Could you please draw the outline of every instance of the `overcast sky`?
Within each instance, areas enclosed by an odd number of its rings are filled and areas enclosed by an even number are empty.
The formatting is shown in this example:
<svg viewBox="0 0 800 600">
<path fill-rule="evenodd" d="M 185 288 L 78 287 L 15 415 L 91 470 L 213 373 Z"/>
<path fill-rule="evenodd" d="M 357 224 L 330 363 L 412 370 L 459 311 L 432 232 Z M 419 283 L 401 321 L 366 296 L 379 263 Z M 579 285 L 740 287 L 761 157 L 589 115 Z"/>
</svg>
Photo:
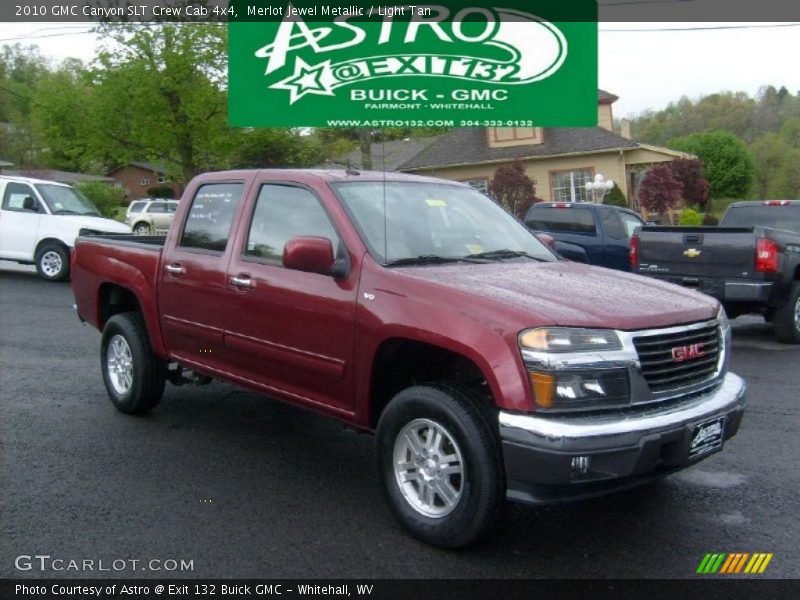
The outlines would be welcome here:
<svg viewBox="0 0 800 600">
<path fill-rule="evenodd" d="M 785 86 L 793 93 L 800 91 L 800 71 L 796 64 L 800 51 L 800 25 L 757 23 L 600 23 L 599 82 L 601 87 L 619 96 L 620 100 L 615 105 L 615 117 L 629 116 L 650 108 L 659 109 L 684 95 L 694 97 L 723 90 L 744 91 L 752 95 L 763 85 Z M 44 54 L 58 61 L 67 57 L 75 57 L 88 61 L 93 57 L 98 42 L 86 23 L 58 24 L 36 23 L 0 23 L 0 45 L 10 43 L 37 44 Z M 738 28 L 686 31 L 689 28 L 721 26 Z M 679 28 L 685 31 L 644 31 L 643 30 Z"/>
</svg>

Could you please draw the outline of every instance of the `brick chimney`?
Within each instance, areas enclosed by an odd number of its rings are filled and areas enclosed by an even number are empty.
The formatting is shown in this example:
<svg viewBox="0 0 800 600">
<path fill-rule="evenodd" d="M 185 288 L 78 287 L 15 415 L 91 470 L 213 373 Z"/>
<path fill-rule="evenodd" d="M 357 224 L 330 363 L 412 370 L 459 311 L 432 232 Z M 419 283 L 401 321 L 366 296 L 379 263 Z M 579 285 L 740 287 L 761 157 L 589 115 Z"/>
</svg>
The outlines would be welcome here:
<svg viewBox="0 0 800 600">
<path fill-rule="evenodd" d="M 628 118 L 623 118 L 620 122 L 620 136 L 626 139 L 631 139 L 631 133 L 630 122 Z"/>
</svg>

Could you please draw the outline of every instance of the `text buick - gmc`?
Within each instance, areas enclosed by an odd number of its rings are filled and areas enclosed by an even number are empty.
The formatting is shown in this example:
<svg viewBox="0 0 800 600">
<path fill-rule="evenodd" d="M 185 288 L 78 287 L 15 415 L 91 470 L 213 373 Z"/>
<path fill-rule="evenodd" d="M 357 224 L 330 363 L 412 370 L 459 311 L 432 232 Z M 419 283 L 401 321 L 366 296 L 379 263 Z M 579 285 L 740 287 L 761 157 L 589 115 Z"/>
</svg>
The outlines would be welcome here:
<svg viewBox="0 0 800 600">
<path fill-rule="evenodd" d="M 744 380 L 728 371 L 730 330 L 723 308 L 709 296 L 660 281 L 562 260 L 489 198 L 463 184 L 409 175 L 345 171 L 253 170 L 203 174 L 190 182 L 166 239 L 126 235 L 80 236 L 72 256 L 72 283 L 79 317 L 102 331 L 101 368 L 108 395 L 120 412 L 143 413 L 159 404 L 166 382 L 225 380 L 316 411 L 376 435 L 381 487 L 399 521 L 416 537 L 438 546 L 461 547 L 489 533 L 507 500 L 538 503 L 584 498 L 633 486 L 690 465 L 719 450 L 739 429 L 746 401 Z"/>
</svg>

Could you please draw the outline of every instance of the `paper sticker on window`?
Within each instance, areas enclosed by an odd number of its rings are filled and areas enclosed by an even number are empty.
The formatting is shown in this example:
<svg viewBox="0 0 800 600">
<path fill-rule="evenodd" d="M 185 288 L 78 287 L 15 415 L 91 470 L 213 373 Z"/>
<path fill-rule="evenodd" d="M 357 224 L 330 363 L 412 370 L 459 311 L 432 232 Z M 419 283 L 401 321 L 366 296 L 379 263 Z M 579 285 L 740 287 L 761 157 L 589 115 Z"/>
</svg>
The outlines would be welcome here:
<svg viewBox="0 0 800 600">
<path fill-rule="evenodd" d="M 483 246 L 482 246 L 478 244 L 467 244 L 466 246 L 470 254 L 477 254 L 483 252 L 484 250 Z"/>
<path fill-rule="evenodd" d="M 438 199 L 426 199 L 426 203 L 431 207 L 446 207 L 447 205 L 446 201 Z"/>
</svg>

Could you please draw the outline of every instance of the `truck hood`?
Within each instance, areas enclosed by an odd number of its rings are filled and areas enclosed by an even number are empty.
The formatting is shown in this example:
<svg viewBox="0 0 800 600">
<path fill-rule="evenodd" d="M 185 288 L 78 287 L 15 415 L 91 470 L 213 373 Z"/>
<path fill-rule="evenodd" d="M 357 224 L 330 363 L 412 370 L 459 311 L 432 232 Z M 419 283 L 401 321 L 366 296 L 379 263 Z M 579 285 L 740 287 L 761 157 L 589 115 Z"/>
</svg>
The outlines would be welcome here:
<svg viewBox="0 0 800 600">
<path fill-rule="evenodd" d="M 567 261 L 549 263 L 515 262 L 482 264 L 463 264 L 429 267 L 397 268 L 406 276 L 425 281 L 440 288 L 446 288 L 467 295 L 452 304 L 460 311 L 479 311 L 484 314 L 475 316 L 485 319 L 485 313 L 498 303 L 516 313 L 523 327 L 556 325 L 631 330 L 669 326 L 714 318 L 719 308 L 716 300 L 694 291 L 646 277 Z"/>
<path fill-rule="evenodd" d="M 91 229 L 99 232 L 108 233 L 131 233 L 131 228 L 125 224 L 115 220 L 102 217 L 98 217 L 82 215 L 62 215 L 59 217 L 81 228 Z"/>
</svg>

